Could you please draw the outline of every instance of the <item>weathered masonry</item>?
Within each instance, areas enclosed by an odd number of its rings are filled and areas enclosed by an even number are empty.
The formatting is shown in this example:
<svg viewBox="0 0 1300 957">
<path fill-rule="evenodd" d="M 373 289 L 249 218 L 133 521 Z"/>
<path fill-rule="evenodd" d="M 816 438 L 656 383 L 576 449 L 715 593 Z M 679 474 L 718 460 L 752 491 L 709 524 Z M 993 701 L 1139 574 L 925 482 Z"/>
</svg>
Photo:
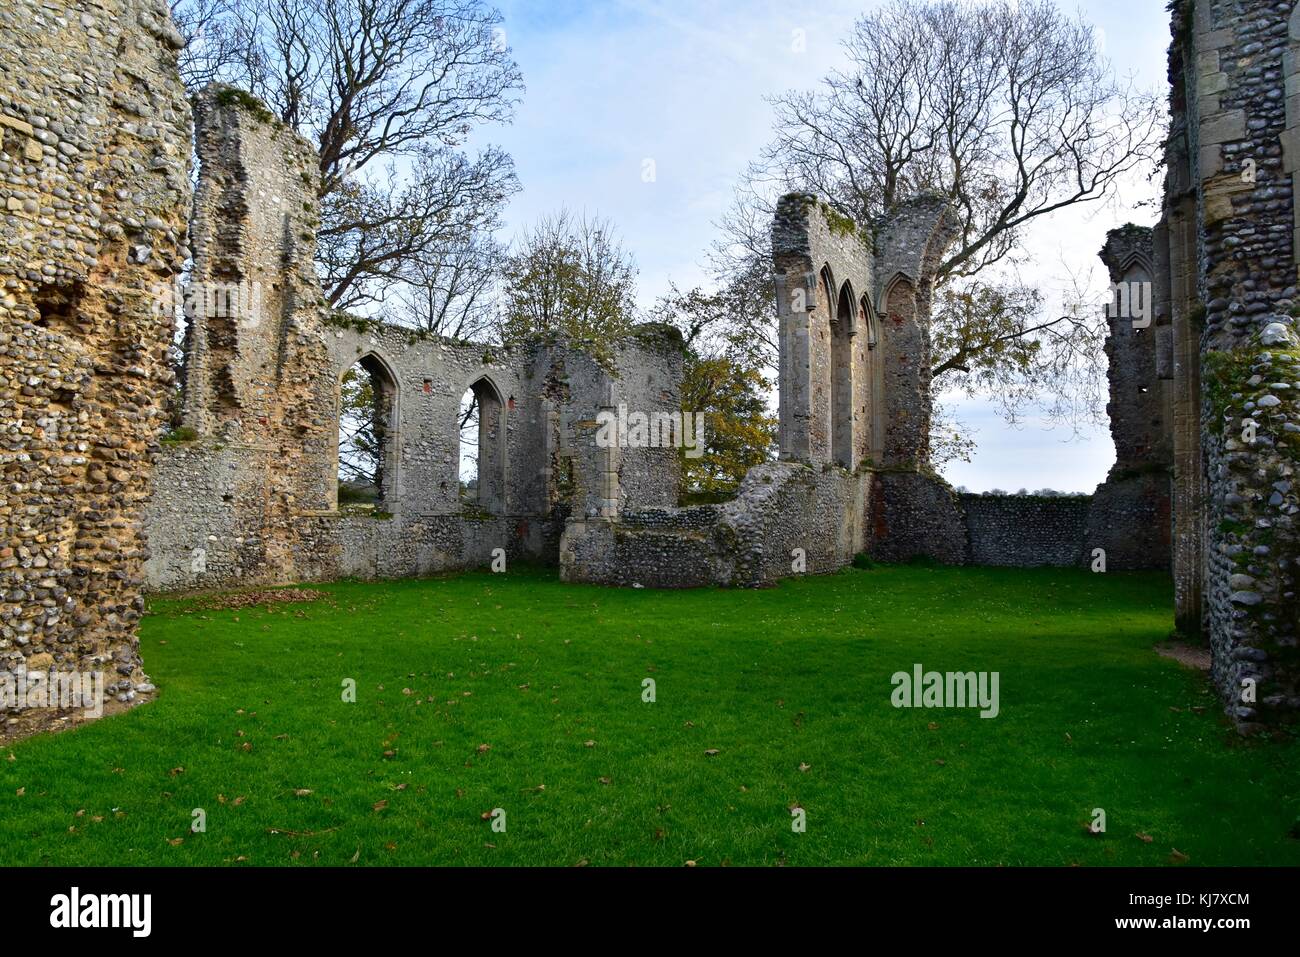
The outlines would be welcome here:
<svg viewBox="0 0 1300 957">
<path fill-rule="evenodd" d="M 1128 442 L 1112 478 L 1093 501 L 959 496 L 930 469 L 929 314 L 934 272 L 956 226 L 943 199 L 924 195 L 902 205 L 870 239 L 811 195 L 785 196 L 772 229 L 781 350 L 780 460 L 753 470 L 732 502 L 678 508 L 679 452 L 671 446 L 601 445 L 599 421 L 621 409 L 651 417 L 702 411 L 680 409 L 681 342 L 671 330 L 645 325 L 619 344 L 608 367 L 558 341 L 513 350 L 422 337 L 407 329 L 330 313 L 312 268 L 316 222 L 315 159 L 309 147 L 244 93 L 214 87 L 195 101 L 199 173 L 192 225 L 194 256 L 186 331 L 183 418 L 189 440 L 164 442 L 147 519 L 151 551 L 146 570 L 152 588 L 184 589 L 339 577 L 400 577 L 485 565 L 496 551 L 558 564 L 566 580 L 659 587 L 766 584 L 791 574 L 833 572 L 864 552 L 888 561 L 924 556 L 948 563 L 1087 565 L 1094 547 L 1106 547 L 1111 568 L 1168 567 L 1168 476 L 1152 442 Z M 339 509 L 337 476 L 341 378 L 358 365 L 371 382 L 377 405 L 380 502 L 366 516 Z M 478 482 L 468 503 L 458 481 L 460 396 L 472 389 L 480 405 Z M 1113 388 L 1133 378 L 1117 345 Z"/>
<path fill-rule="evenodd" d="M 170 282 L 185 260 L 191 113 L 175 65 L 181 42 L 160 0 L 51 0 L 0 6 L 0 185 L 4 195 L 4 226 L 0 241 L 0 508 L 0 669 L 103 671 L 108 692 L 124 702 L 151 688 L 141 670 L 135 628 L 142 606 L 142 506 L 149 492 L 149 449 L 162 425 L 161 400 L 173 378 L 165 357 L 173 326 L 151 291 Z"/>
<path fill-rule="evenodd" d="M 1294 715 L 1300 707 L 1300 604 L 1296 597 L 1300 541 L 1297 464 L 1300 457 L 1300 344 L 1295 327 L 1300 259 L 1300 211 L 1295 190 L 1300 161 L 1300 6 L 1261 0 L 1181 0 L 1174 4 L 1170 62 L 1172 133 L 1168 154 L 1164 217 L 1156 232 L 1157 296 L 1161 309 L 1158 366 L 1173 380 L 1172 453 L 1174 461 L 1174 565 L 1178 619 L 1185 629 L 1204 622 L 1212 653 L 1212 675 L 1230 714 L 1247 726 Z"/>
<path fill-rule="evenodd" d="M 1229 714 L 1247 729 L 1292 716 L 1300 709 L 1298 462 L 1300 446 L 1300 340 L 1296 328 L 1300 257 L 1300 13 L 1293 2 L 1177 0 L 1170 60 L 1172 126 L 1163 219 L 1153 231 L 1128 226 L 1110 233 L 1101 254 L 1118 292 L 1107 343 L 1115 466 L 1091 500 L 958 495 L 930 469 L 930 307 L 935 271 L 956 226 L 941 197 L 915 196 L 866 234 L 808 194 L 783 197 L 771 231 L 780 354 L 779 459 L 753 469 L 729 503 L 679 508 L 679 451 L 670 444 L 603 442 L 602 423 L 627 411 L 670 424 L 681 410 L 682 340 L 671 328 L 639 326 L 602 361 L 558 340 L 509 349 L 421 336 L 405 328 L 338 315 L 326 307 L 314 268 L 317 164 L 310 147 L 243 92 L 215 86 L 194 101 L 199 184 L 190 202 L 191 114 L 175 69 L 180 39 L 158 0 L 49 0 L 0 9 L 8 45 L 0 55 L 0 156 L 6 220 L 0 255 L 0 668 L 105 670 L 120 701 L 149 690 L 133 636 L 143 588 L 180 589 L 357 577 L 402 577 L 487 564 L 494 555 L 556 562 L 565 580 L 664 587 L 765 584 L 793 574 L 832 572 L 863 552 L 880 559 L 1087 566 L 1100 549 L 1110 570 L 1172 567 L 1178 627 L 1209 637 L 1215 682 Z M 363 516 L 338 506 L 340 388 L 356 369 L 370 382 L 379 462 L 377 505 Z M 182 429 L 160 444 L 176 285 L 188 261 Z M 471 392 L 478 410 L 476 481 L 460 481 L 462 396 Z"/>
<path fill-rule="evenodd" d="M 779 460 L 751 470 L 733 501 L 713 506 L 624 508 L 616 516 L 570 521 L 561 546 L 561 570 L 566 579 L 668 587 L 709 584 L 756 585 L 803 572 L 828 572 L 844 566 L 864 550 L 891 560 L 923 555 L 952 563 L 966 560 L 966 534 L 956 494 L 928 469 L 929 397 L 928 313 L 934 270 L 955 229 L 951 213 L 940 198 L 920 197 L 896 211 L 875 246 L 812 195 L 793 194 L 780 201 L 773 229 L 774 272 L 778 295 L 780 359 Z"/>
<path fill-rule="evenodd" d="M 597 449 L 596 418 L 604 409 L 677 410 L 682 357 L 680 336 L 649 324 L 618 344 L 610 368 L 560 342 L 539 342 L 519 351 L 422 336 L 409 329 L 333 315 L 326 307 L 312 264 L 317 221 L 315 157 L 309 146 L 243 93 L 215 87 L 197 99 L 195 112 L 200 173 L 192 223 L 194 262 L 188 305 L 183 415 L 189 441 L 163 443 L 148 521 L 151 554 L 146 569 L 153 588 L 170 589 L 357 577 L 403 577 L 487 564 L 498 548 L 508 557 L 554 558 L 569 513 L 613 514 L 626 505 L 675 503 L 680 466 L 675 449 Z M 369 374 L 380 408 L 381 501 L 370 515 L 352 515 L 338 508 L 339 401 L 342 376 L 357 363 Z M 464 501 L 459 483 L 460 399 L 470 389 L 479 400 L 479 477 L 473 501 Z"/>
</svg>

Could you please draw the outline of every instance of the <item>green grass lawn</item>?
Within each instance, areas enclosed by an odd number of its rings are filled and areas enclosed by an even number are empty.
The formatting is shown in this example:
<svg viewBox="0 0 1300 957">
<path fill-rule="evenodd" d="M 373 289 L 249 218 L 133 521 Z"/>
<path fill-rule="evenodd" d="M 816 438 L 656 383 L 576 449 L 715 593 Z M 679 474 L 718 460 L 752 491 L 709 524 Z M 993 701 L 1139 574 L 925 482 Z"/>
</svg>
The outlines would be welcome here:
<svg viewBox="0 0 1300 957">
<path fill-rule="evenodd" d="M 67 733 L 26 740 L 0 752 L 0 863 L 61 865 L 378 864 L 642 865 L 993 864 L 1300 864 L 1298 742 L 1241 740 L 1229 729 L 1202 676 L 1152 652 L 1171 630 L 1171 582 L 1158 575 L 894 566 L 792 581 L 770 590 L 661 592 L 566 585 L 538 570 L 392 583 L 338 583 L 316 603 L 213 611 L 180 601 L 155 601 L 140 633 L 144 661 L 161 694 L 157 702 Z M 1000 715 L 982 720 L 974 710 L 894 709 L 890 676 L 916 663 L 935 670 L 1000 672 Z M 1106 833 L 1088 833 L 1094 807 L 1106 812 Z M 506 810 L 504 834 L 482 816 L 496 807 Z M 194 808 L 206 810 L 206 833 L 189 832 Z M 794 805 L 806 809 L 806 832 L 791 830 Z M 344 679 L 356 680 L 356 703 L 342 701 Z M 656 702 L 641 700 L 646 677 L 656 682 Z"/>
</svg>

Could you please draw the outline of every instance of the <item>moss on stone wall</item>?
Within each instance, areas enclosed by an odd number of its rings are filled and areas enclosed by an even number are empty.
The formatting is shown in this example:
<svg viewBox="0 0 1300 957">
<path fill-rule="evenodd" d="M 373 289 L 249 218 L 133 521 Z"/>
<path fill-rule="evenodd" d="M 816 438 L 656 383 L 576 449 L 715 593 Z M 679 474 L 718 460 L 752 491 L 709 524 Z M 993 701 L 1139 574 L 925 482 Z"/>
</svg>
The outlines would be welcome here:
<svg viewBox="0 0 1300 957">
<path fill-rule="evenodd" d="M 271 125 L 283 125 L 267 108 L 260 100 L 246 91 L 233 87 L 225 87 L 218 91 L 216 95 L 217 102 L 223 106 L 236 106 L 253 116 L 257 121 Z"/>
</svg>

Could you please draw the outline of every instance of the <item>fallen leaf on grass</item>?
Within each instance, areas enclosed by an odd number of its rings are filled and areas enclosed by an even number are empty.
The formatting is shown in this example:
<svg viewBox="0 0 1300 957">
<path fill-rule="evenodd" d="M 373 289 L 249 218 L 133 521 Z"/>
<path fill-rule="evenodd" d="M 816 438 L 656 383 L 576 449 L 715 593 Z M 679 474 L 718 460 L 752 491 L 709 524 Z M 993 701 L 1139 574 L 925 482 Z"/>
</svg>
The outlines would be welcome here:
<svg viewBox="0 0 1300 957">
<path fill-rule="evenodd" d="M 303 797 L 311 795 L 314 792 L 310 789 L 301 788 L 299 789 L 295 789 L 293 792 L 296 797 Z"/>
<path fill-rule="evenodd" d="M 711 757 L 716 756 L 720 754 L 720 749 L 708 749 L 704 751 L 705 756 Z"/>
<path fill-rule="evenodd" d="M 1152 836 L 1143 832 L 1137 832 L 1135 835 L 1138 839 L 1145 843 L 1150 843 L 1154 840 Z"/>
<path fill-rule="evenodd" d="M 377 802 L 371 807 L 374 812 L 379 812 L 385 809 L 388 805 L 388 801 L 384 799 Z"/>
</svg>

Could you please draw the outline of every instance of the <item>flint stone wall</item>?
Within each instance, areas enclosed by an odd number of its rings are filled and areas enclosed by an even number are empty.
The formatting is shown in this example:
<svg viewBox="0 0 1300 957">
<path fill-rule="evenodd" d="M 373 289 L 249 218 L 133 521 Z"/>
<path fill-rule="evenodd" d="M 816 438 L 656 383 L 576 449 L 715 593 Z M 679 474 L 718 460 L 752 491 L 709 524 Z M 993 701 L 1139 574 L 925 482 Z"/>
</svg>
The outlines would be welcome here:
<svg viewBox="0 0 1300 957">
<path fill-rule="evenodd" d="M 638 509 L 623 512 L 617 520 L 570 521 L 561 546 L 561 573 L 565 580 L 642 587 L 759 586 L 796 574 L 797 560 L 808 574 L 825 574 L 845 566 L 865 547 L 863 518 L 870 487 L 870 476 L 837 468 L 780 462 L 759 465 L 749 471 L 735 499 L 724 504 L 679 508 Z"/>
<path fill-rule="evenodd" d="M 4 223 L 0 236 L 0 551 L 0 668 L 103 670 L 108 692 L 123 702 L 152 689 L 141 670 L 135 627 L 142 611 L 142 505 L 149 492 L 149 464 L 172 376 L 165 357 L 173 327 L 155 292 L 169 284 L 186 259 L 186 214 L 189 201 L 190 112 L 175 64 L 182 41 L 171 23 L 166 5 L 156 0 L 10 2 L 0 8 L 0 174 Z"/>
<path fill-rule="evenodd" d="M 571 511 L 589 514 L 674 502 L 680 469 L 675 448 L 596 448 L 598 413 L 623 406 L 646 413 L 677 410 L 682 366 L 681 336 L 659 326 L 643 326 L 615 346 L 610 367 L 560 341 L 507 349 L 419 335 L 409 329 L 334 315 L 326 306 L 314 269 L 316 159 L 310 147 L 246 94 L 217 85 L 196 100 L 200 172 L 194 212 L 196 286 L 241 290 L 239 309 L 198 307 L 187 330 L 183 417 L 198 439 L 164 443 L 145 522 L 151 550 L 145 570 L 151 589 L 199 589 L 352 577 L 405 577 L 486 565 L 499 547 L 508 557 L 555 561 L 563 523 Z M 383 395 L 382 500 L 371 517 L 338 510 L 337 485 L 340 384 L 345 373 L 361 362 Z M 491 406 L 491 424 L 481 435 L 479 488 L 492 491 L 469 504 L 460 499 L 460 400 L 472 385 Z"/>
<path fill-rule="evenodd" d="M 1300 166 L 1300 108 L 1296 105 L 1300 35 L 1300 6 L 1259 0 L 1217 3 L 1181 1 L 1174 6 L 1170 66 L 1174 128 L 1167 184 L 1167 217 L 1173 222 L 1185 183 L 1196 192 L 1190 215 L 1197 247 L 1194 259 L 1180 253 L 1173 272 L 1189 266 L 1195 271 L 1200 346 L 1201 426 L 1206 486 L 1204 592 L 1213 677 L 1227 711 L 1245 729 L 1292 718 L 1300 711 L 1300 607 L 1296 592 L 1300 554 L 1300 489 L 1296 488 L 1300 446 L 1300 338 L 1295 327 L 1297 275 L 1296 231 L 1300 216 L 1294 193 L 1294 173 Z"/>
<path fill-rule="evenodd" d="M 995 496 L 991 495 L 963 494 L 959 497 L 966 519 L 970 563 L 977 565 L 1023 567 L 1052 566 L 1079 566 L 1087 563 L 1086 540 L 1091 499 L 1083 497 Z"/>
</svg>

